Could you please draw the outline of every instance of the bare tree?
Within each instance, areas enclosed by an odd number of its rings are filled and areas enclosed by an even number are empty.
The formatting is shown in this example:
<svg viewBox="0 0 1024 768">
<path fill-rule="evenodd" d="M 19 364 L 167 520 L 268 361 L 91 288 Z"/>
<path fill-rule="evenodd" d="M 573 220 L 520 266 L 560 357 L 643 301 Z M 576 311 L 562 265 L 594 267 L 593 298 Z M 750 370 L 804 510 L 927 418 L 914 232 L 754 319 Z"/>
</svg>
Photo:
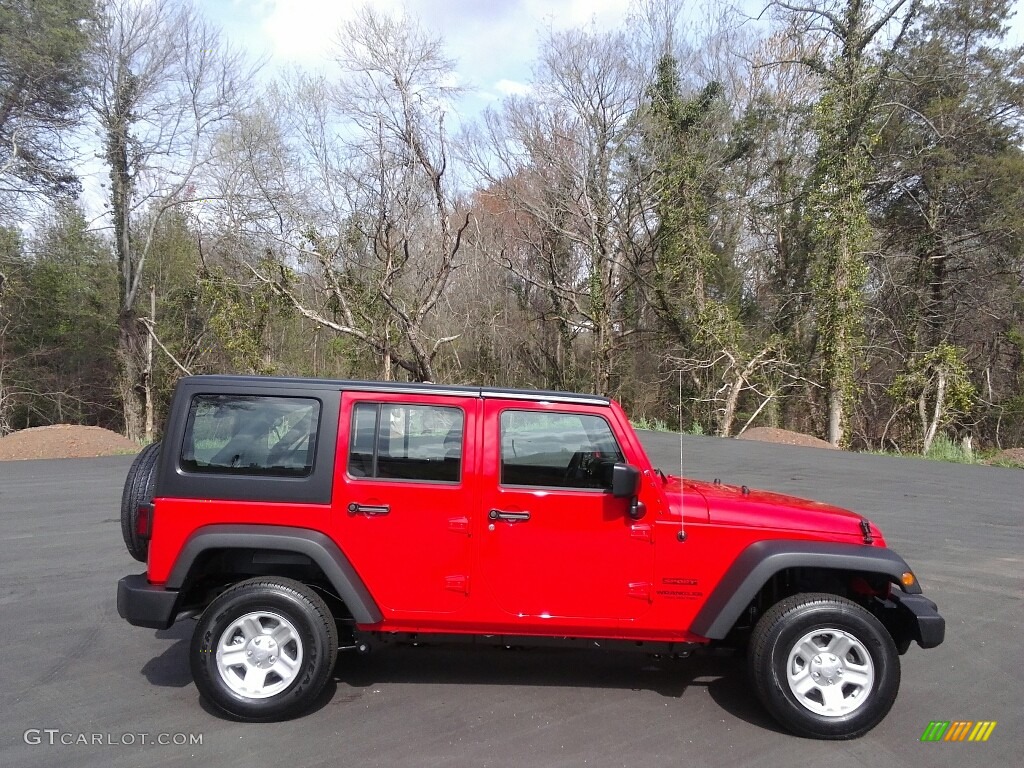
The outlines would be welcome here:
<svg viewBox="0 0 1024 768">
<path fill-rule="evenodd" d="M 338 58 L 342 76 L 334 84 L 318 78 L 301 78 L 277 92 L 289 105 L 266 123 L 263 137 L 274 146 L 250 139 L 243 175 L 254 179 L 259 195 L 246 214 L 235 208 L 231 218 L 242 230 L 270 235 L 274 244 L 262 264 L 249 264 L 254 275 L 287 299 L 301 315 L 356 342 L 379 357 L 381 374 L 387 380 L 398 367 L 414 380 L 435 380 L 435 359 L 456 336 L 433 323 L 457 262 L 470 217 L 459 209 L 451 175 L 445 116 L 454 93 L 452 63 L 444 56 L 440 41 L 426 34 L 413 18 L 390 18 L 365 7 L 340 29 Z M 280 168 L 277 178 L 269 169 Z"/>
<path fill-rule="evenodd" d="M 512 273 L 525 292 L 544 297 L 538 311 L 557 326 L 558 357 L 571 366 L 576 357 L 572 345 L 586 344 L 592 363 L 589 386 L 599 393 L 610 393 L 617 350 L 634 329 L 624 298 L 635 282 L 636 240 L 632 236 L 642 215 L 631 156 L 637 136 L 636 116 L 646 79 L 627 54 L 633 42 L 626 34 L 577 30 L 550 35 L 544 46 L 533 95 L 510 100 L 501 114 L 490 113 L 484 131 L 478 135 L 475 168 L 486 180 L 489 194 L 499 197 L 508 213 L 491 220 L 504 226 L 509 237 L 490 256 Z"/>
<path fill-rule="evenodd" d="M 13 403 L 13 397 L 8 380 L 6 345 L 7 336 L 12 323 L 11 318 L 4 312 L 4 296 L 7 279 L 6 275 L 0 270 L 0 437 L 10 432 L 13 428 L 10 422 L 10 413 Z M 0 268 L 4 264 L 0 262 Z"/>
<path fill-rule="evenodd" d="M 219 32 L 186 3 L 169 0 L 112 0 L 105 10 L 95 60 L 98 84 L 91 103 L 103 139 L 104 159 L 110 171 L 109 212 L 113 220 L 114 241 L 120 272 L 120 306 L 118 316 L 119 391 L 123 409 L 125 433 L 132 439 L 143 439 L 146 390 L 143 360 L 146 331 L 136 311 L 147 256 L 163 213 L 188 201 L 194 177 L 216 148 L 211 137 L 236 116 L 253 70 L 244 70 L 242 56 L 222 42 Z M 145 228 L 136 226 L 141 211 L 147 213 Z"/>
</svg>

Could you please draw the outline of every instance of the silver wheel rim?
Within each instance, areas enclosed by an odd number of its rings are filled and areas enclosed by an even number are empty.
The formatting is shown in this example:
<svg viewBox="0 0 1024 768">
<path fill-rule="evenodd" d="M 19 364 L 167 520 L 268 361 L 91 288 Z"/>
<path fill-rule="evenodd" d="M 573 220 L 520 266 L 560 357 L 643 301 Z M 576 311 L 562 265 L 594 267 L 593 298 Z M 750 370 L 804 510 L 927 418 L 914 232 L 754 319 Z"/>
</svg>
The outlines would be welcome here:
<svg viewBox="0 0 1024 768">
<path fill-rule="evenodd" d="M 837 628 L 820 628 L 807 633 L 796 642 L 789 654 L 786 670 L 787 682 L 791 691 L 801 705 L 812 712 L 827 717 L 840 717 L 848 715 L 861 707 L 870 696 L 874 686 L 875 676 L 873 661 L 864 644 L 854 636 Z"/>
<path fill-rule="evenodd" d="M 295 680 L 303 662 L 303 647 L 298 632 L 293 624 L 281 615 L 266 611 L 258 611 L 245 614 L 232 622 L 221 635 L 216 645 L 216 663 L 221 679 L 233 692 L 245 698 L 258 699 L 267 698 L 283 691 Z"/>
</svg>

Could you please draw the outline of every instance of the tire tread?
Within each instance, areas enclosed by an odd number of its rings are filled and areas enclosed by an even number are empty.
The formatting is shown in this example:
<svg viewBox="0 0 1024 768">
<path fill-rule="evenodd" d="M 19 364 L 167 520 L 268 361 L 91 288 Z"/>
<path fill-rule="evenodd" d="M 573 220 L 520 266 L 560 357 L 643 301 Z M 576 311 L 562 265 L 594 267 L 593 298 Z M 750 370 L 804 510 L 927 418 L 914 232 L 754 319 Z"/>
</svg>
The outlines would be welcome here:
<svg viewBox="0 0 1024 768">
<path fill-rule="evenodd" d="M 160 452 L 161 442 L 157 441 L 142 449 L 133 462 L 128 472 L 122 496 L 121 509 L 121 527 L 123 540 L 129 553 L 135 559 L 141 562 L 146 562 L 148 554 L 148 542 L 141 540 L 135 530 L 138 506 L 153 499 L 155 489 L 156 467 Z"/>
<path fill-rule="evenodd" d="M 207 690 L 206 672 L 201 665 L 209 662 L 209 650 L 203 648 L 202 627 L 208 613 L 203 614 L 193 636 L 191 647 L 191 661 L 194 679 L 206 699 L 219 710 L 237 720 L 249 722 L 264 722 L 288 719 L 304 712 L 320 694 L 331 678 L 338 651 L 338 631 L 332 612 L 321 596 L 303 583 L 289 578 L 264 576 L 246 580 L 233 585 L 221 593 L 207 608 L 207 612 L 217 613 L 218 607 L 240 595 L 249 594 L 252 599 L 259 599 L 261 595 L 286 596 L 297 602 L 313 624 L 312 631 L 322 630 L 326 638 L 326 644 L 322 650 L 324 659 L 311 682 L 297 698 L 292 688 L 265 701 L 270 702 L 243 709 L 226 705 L 216 697 L 216 691 Z"/>
<path fill-rule="evenodd" d="M 850 739 L 858 737 L 869 731 L 889 712 L 899 686 L 899 661 L 894 642 L 882 624 L 872 615 L 858 604 L 844 597 L 829 593 L 799 593 L 775 603 L 758 621 L 750 638 L 749 649 L 750 672 L 756 695 L 765 707 L 784 727 L 801 736 L 823 739 Z M 780 706 L 775 695 L 784 683 L 775 679 L 773 657 L 776 642 L 795 612 L 803 614 L 810 608 L 832 609 L 842 617 L 854 617 L 868 623 L 880 637 L 886 654 L 886 670 L 894 679 L 891 683 L 895 688 L 890 698 L 864 703 L 868 709 L 855 719 L 863 720 L 861 725 L 850 728 L 842 721 L 821 726 L 808 714 Z M 879 696 L 880 681 L 872 695 Z"/>
</svg>

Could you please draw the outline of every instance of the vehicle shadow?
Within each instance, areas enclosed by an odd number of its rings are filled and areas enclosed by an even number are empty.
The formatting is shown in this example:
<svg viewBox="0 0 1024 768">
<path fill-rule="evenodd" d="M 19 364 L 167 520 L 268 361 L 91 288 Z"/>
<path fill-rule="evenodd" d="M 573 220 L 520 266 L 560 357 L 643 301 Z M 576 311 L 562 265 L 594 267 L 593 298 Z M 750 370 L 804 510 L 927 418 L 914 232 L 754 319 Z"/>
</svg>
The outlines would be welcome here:
<svg viewBox="0 0 1024 768">
<path fill-rule="evenodd" d="M 332 679 L 313 705 L 301 714 L 308 715 L 330 705 L 358 701 L 363 689 L 386 683 L 449 685 L 502 685 L 639 690 L 648 690 L 669 698 L 681 698 L 689 688 L 704 687 L 715 702 L 731 716 L 767 730 L 783 732 L 756 699 L 746 673 L 743 656 L 707 653 L 681 659 L 612 651 L 548 648 L 498 648 L 482 645 L 393 645 L 383 646 L 366 655 L 345 650 L 339 654 Z M 194 621 L 183 621 L 155 633 L 156 640 L 171 641 L 161 654 L 148 661 L 140 671 L 153 686 L 183 688 L 193 683 L 188 656 Z M 199 698 L 200 706 L 209 714 L 223 719 L 226 715 Z"/>
<path fill-rule="evenodd" d="M 336 680 L 330 679 L 312 705 L 305 709 L 290 716 L 275 719 L 274 722 L 286 722 L 303 718 L 317 712 L 326 707 L 334 701 L 337 690 Z M 200 707 L 207 714 L 222 720 L 237 722 L 239 719 L 224 712 L 215 707 L 202 697 L 197 695 L 197 700 Z"/>
<path fill-rule="evenodd" d="M 155 631 L 154 638 L 160 641 L 172 641 L 159 656 L 152 658 L 142 667 L 141 672 L 152 685 L 161 687 L 184 688 L 193 683 L 189 660 L 189 648 L 195 624 L 191 619 L 178 622 L 168 629 Z M 296 717 L 310 714 L 323 708 L 334 700 L 337 689 L 336 681 L 331 679 L 311 707 L 296 715 Z M 220 719 L 232 719 L 200 697 L 197 696 L 198 703 L 205 712 Z"/>
<path fill-rule="evenodd" d="M 184 620 L 176 623 L 168 629 L 155 631 L 154 637 L 159 641 L 172 641 L 160 655 L 149 660 L 143 667 L 141 672 L 151 684 L 162 687 L 183 688 L 192 682 L 188 655 L 190 642 L 195 624 L 193 620 Z"/>
<path fill-rule="evenodd" d="M 783 732 L 757 700 L 747 676 L 745 660 L 739 655 L 699 654 L 683 659 L 619 652 L 573 649 L 497 648 L 486 646 L 417 646 L 389 645 L 365 654 L 346 652 L 340 653 L 334 675 L 338 685 L 337 695 L 348 701 L 359 697 L 345 694 L 345 688 L 360 689 L 387 683 L 457 685 L 462 684 L 648 690 L 669 698 L 681 698 L 688 688 L 704 687 L 715 702 L 730 715 L 767 730 Z"/>
</svg>

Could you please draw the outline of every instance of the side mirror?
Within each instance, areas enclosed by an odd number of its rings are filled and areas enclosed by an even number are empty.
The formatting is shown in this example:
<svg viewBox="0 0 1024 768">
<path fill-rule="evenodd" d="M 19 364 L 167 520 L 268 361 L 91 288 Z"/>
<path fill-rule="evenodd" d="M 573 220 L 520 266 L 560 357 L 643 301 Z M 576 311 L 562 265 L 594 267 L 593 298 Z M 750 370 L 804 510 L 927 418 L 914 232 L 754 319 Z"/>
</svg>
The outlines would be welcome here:
<svg viewBox="0 0 1024 768">
<path fill-rule="evenodd" d="M 636 468 L 627 464 L 621 463 L 615 463 L 612 468 L 611 488 L 613 496 L 617 498 L 633 498 L 638 495 L 640 483 L 640 471 Z"/>
<path fill-rule="evenodd" d="M 645 512 L 645 506 L 639 502 L 638 496 L 640 487 L 641 473 L 637 468 L 623 463 L 617 463 L 612 466 L 611 488 L 613 497 L 629 499 L 628 516 L 634 520 L 642 518 Z"/>
</svg>

